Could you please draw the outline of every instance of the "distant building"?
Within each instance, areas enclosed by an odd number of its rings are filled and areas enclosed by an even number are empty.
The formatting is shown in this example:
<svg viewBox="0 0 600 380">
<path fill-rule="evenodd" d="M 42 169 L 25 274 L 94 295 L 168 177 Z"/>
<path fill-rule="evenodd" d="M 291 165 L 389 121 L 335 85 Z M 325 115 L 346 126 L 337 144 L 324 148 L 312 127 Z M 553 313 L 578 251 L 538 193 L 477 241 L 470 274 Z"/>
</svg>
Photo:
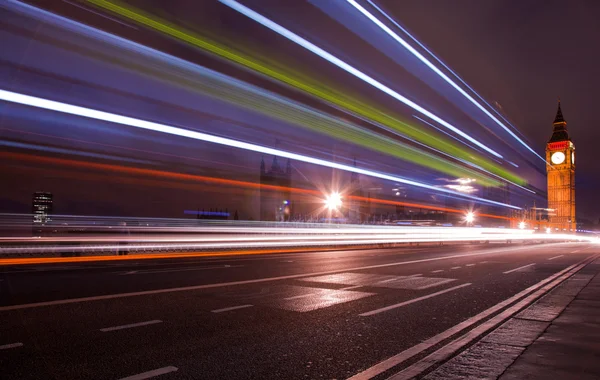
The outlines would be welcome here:
<svg viewBox="0 0 600 380">
<path fill-rule="evenodd" d="M 551 137 L 546 146 L 546 150 L 548 194 L 549 221 L 551 228 L 563 231 L 576 231 L 575 194 L 575 147 L 567 131 L 567 123 L 562 114 L 559 100 L 557 113 L 553 125 L 553 132 Z"/>
<path fill-rule="evenodd" d="M 52 193 L 46 192 L 35 192 L 33 195 L 32 206 L 33 222 L 41 224 L 49 222 L 52 214 L 53 208 L 53 197 Z"/>
<path fill-rule="evenodd" d="M 291 162 L 288 158 L 285 169 L 280 166 L 277 158 L 275 155 L 270 168 L 267 171 L 264 159 L 261 160 L 260 169 L 260 221 L 289 221 L 292 214 L 291 191 L 290 193 L 291 181 Z"/>
</svg>

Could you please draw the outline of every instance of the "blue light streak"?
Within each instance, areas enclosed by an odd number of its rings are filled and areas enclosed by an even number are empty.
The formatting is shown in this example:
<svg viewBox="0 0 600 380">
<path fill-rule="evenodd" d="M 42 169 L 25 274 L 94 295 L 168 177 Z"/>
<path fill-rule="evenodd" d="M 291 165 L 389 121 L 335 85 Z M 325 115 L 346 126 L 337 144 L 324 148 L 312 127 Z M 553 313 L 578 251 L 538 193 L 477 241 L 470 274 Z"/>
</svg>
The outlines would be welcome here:
<svg viewBox="0 0 600 380">
<path fill-rule="evenodd" d="M 290 40 L 323 58 L 333 64 L 376 88 L 382 91 L 447 128 L 493 155 L 499 158 L 504 158 L 500 154 L 429 111 L 403 96 L 395 91 L 324 50 L 278 24 L 274 22 L 234 0 L 218 0 L 225 5 L 226 5 Z"/>
<path fill-rule="evenodd" d="M 164 133 L 222 145 L 270 155 L 274 155 L 321 166 L 355 173 L 436 191 L 499 206 L 520 210 L 520 207 L 478 197 L 460 193 L 412 180 L 387 174 L 359 168 L 312 157 L 231 139 L 144 120 L 69 104 L 31 96 L 0 89 L 0 100 L 83 117 Z"/>
<path fill-rule="evenodd" d="M 534 154 L 545 162 L 547 161 L 542 157 L 506 126 L 484 107 L 453 81 L 444 73 L 434 65 L 426 58 L 372 14 L 354 0 L 345 0 L 351 5 L 374 23 L 405 48 L 422 62 L 454 88 L 468 100 L 483 112 L 507 132 L 521 144 Z M 388 16 L 379 8 L 370 1 L 369 2 L 377 9 L 396 25 L 396 26 L 400 26 Z M 410 36 L 415 40 L 414 37 Z"/>
</svg>

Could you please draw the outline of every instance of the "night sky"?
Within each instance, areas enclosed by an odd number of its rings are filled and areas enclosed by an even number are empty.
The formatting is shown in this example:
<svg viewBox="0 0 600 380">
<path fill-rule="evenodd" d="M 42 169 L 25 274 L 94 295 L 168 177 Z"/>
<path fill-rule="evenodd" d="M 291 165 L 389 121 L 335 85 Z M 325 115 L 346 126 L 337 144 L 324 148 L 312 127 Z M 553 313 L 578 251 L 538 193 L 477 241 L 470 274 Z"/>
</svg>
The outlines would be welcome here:
<svg viewBox="0 0 600 380">
<path fill-rule="evenodd" d="M 491 104 L 495 104 L 520 131 L 530 145 L 543 157 L 545 145 L 550 136 L 559 97 L 571 137 L 577 148 L 576 193 L 578 219 L 600 220 L 600 204 L 596 198 L 600 183 L 600 164 L 595 157 L 595 143 L 600 137 L 597 116 L 600 51 L 596 46 L 600 40 L 600 1 L 487 0 L 442 1 L 438 0 L 377 0 L 378 4 L 438 56 Z M 265 55 L 320 80 L 336 83 L 348 93 L 370 99 L 384 107 L 411 115 L 389 99 L 318 58 L 217 2 L 176 0 L 168 2 L 132 0 L 127 2 L 196 32 L 241 46 L 249 52 Z M 176 196 L 164 194 L 172 182 L 166 181 L 139 190 L 131 179 L 107 176 L 99 187 L 99 179 L 85 181 L 76 172 L 53 174 L 44 182 L 38 181 L 40 174 L 30 175 L 21 164 L 11 166 L 6 175 L 21 179 L 19 184 L 0 193 L 7 212 L 28 212 L 30 193 L 45 186 L 69 199 L 65 212 L 117 214 L 124 209 L 114 203 L 120 194 L 129 207 L 129 215 L 162 216 L 180 215 L 182 209 L 201 207 L 201 198 L 196 200 L 198 188 L 183 190 Z M 338 48 L 342 57 L 410 92 L 414 90 L 423 99 L 436 99 L 425 105 L 460 118 L 439 96 L 367 43 L 308 2 L 271 0 L 241 1 L 327 48 Z M 137 132 L 127 133 L 126 139 L 116 136 L 125 133 L 105 126 L 102 136 L 93 137 L 96 126 L 89 126 L 87 140 L 139 149 L 137 153 L 106 149 L 105 153 L 125 155 L 131 162 L 149 160 L 148 167 L 177 171 L 255 180 L 261 156 L 210 147 L 197 150 L 195 144 L 164 136 L 163 140 Z M 112 20 L 62 2 L 32 1 L 35 5 L 249 82 L 316 107 L 322 107 L 318 102 L 165 37 L 142 29 L 128 28 Z M 212 133 L 240 133 L 245 141 L 256 139 L 266 145 L 276 144 L 283 149 L 309 149 L 350 162 L 356 155 L 361 166 L 407 175 L 432 176 L 428 172 L 358 151 L 333 139 L 319 138 L 319 147 L 311 145 L 314 135 L 288 129 L 280 124 L 260 121 L 261 128 L 219 124 L 213 120 L 197 127 Z M 155 100 L 146 101 L 138 81 L 123 79 L 122 84 L 138 91 L 134 100 L 108 97 L 97 89 L 103 75 L 110 76 L 104 69 L 89 69 L 95 84 L 90 87 L 90 99 L 101 99 L 106 107 L 126 106 L 128 112 L 145 112 L 161 121 L 189 125 L 202 119 L 203 104 L 176 94 L 163 100 L 178 105 L 173 107 Z M 540 162 L 530 166 L 525 159 L 521 169 L 537 188 L 545 189 Z M 331 176 L 330 172 L 298 165 L 297 178 L 305 177 L 314 184 Z M 4 72 L 15 86 L 25 83 L 22 69 L 13 67 Z M 228 110 L 222 116 L 241 120 L 248 117 Z M 85 199 L 92 189 L 97 190 L 97 200 Z M 98 148 L 88 144 L 77 147 L 88 152 Z M 152 157 L 140 151 L 163 153 L 162 158 Z M 61 189 L 66 179 L 79 186 Z M 217 188 L 211 204 L 220 204 Z M 5 128 L 16 126 L 5 116 Z M 160 94 L 159 86 L 147 88 Z M 39 83 L 58 79 L 48 76 Z M 41 39 L 32 31 L 28 38 Z M 182 154 L 177 158 L 168 158 L 169 154 Z M 75 122 L 64 117 L 66 125 Z M 49 95 L 55 90 L 47 85 Z"/>
<path fill-rule="evenodd" d="M 445 1 L 428 0 L 402 1 L 387 0 L 380 3 L 393 15 L 489 101 L 498 102 L 506 114 L 527 137 L 532 146 L 541 154 L 550 135 L 559 97 L 570 135 L 577 149 L 576 187 L 577 215 L 597 222 L 600 217 L 600 202 L 597 197 L 600 186 L 600 162 L 597 158 L 597 143 L 600 139 L 599 111 L 600 63 L 600 2 L 592 0 L 563 1 L 529 0 L 508 1 L 496 0 L 479 1 L 475 0 Z"/>
</svg>

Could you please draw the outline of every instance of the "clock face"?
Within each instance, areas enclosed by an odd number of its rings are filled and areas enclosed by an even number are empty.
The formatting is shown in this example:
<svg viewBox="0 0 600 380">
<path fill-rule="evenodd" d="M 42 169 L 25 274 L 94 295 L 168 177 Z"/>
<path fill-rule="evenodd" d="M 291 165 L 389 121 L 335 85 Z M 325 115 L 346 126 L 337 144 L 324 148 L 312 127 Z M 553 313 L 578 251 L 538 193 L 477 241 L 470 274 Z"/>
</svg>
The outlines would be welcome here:
<svg viewBox="0 0 600 380">
<path fill-rule="evenodd" d="M 553 164 L 560 164 L 564 162 L 565 158 L 565 154 L 562 152 L 554 152 L 551 157 L 551 160 Z"/>
<path fill-rule="evenodd" d="M 572 154 L 572 164 L 575 164 L 575 156 L 573 151 Z"/>
</svg>

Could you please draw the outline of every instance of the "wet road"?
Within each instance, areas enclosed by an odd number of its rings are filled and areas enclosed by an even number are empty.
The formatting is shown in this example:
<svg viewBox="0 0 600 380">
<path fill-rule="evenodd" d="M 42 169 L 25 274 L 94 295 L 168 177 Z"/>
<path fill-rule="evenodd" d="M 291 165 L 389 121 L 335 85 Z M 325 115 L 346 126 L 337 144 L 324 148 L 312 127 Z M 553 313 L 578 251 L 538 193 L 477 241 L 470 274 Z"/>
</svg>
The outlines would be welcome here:
<svg viewBox="0 0 600 380">
<path fill-rule="evenodd" d="M 456 325 L 562 270 L 600 251 L 600 246 L 580 243 L 516 245 L 497 244 L 259 255 L 253 256 L 107 262 L 1 267 L 0 272 L 0 364 L 3 379 L 93 379 L 147 378 L 158 375 L 162 378 L 216 379 L 260 379 L 347 378 Z"/>
</svg>

